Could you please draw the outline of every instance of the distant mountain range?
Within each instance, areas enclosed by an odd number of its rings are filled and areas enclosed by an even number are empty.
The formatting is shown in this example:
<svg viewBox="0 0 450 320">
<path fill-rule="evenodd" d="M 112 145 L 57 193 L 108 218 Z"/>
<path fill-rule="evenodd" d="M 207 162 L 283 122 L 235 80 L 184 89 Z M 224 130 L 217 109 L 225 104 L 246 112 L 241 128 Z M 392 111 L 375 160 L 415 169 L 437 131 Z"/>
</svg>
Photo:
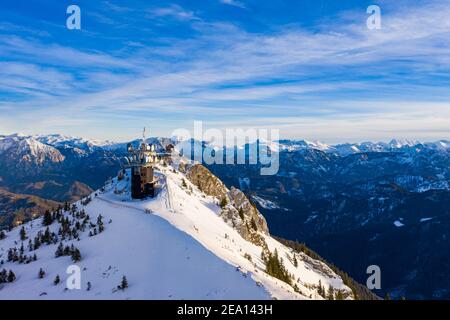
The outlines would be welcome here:
<svg viewBox="0 0 450 320">
<path fill-rule="evenodd" d="M 422 150 L 429 149 L 448 152 L 450 149 L 450 140 L 441 140 L 434 142 L 429 142 L 423 143 L 419 141 L 393 139 L 389 143 L 381 142 L 375 142 L 349 143 L 330 145 L 318 141 L 312 142 L 304 140 L 280 140 L 279 142 L 281 150 L 294 151 L 302 149 L 313 149 L 327 152 L 328 153 L 334 153 L 343 156 L 357 153 L 378 152 L 419 152 Z"/>
<path fill-rule="evenodd" d="M 0 137 L 0 193 L 2 197 L 11 199 L 17 197 L 30 196 L 27 202 L 18 202 L 13 206 L 7 204 L 11 201 L 0 203 L 0 214 L 3 225 L 19 220 L 30 217 L 30 214 L 18 215 L 21 209 L 31 207 L 35 208 L 33 214 L 42 214 L 49 206 L 43 205 L 47 199 L 56 202 L 75 201 L 91 193 L 95 189 L 102 185 L 106 179 L 112 176 L 118 170 L 118 159 L 113 152 L 106 150 L 108 144 L 77 138 L 66 137 L 61 135 L 33 136 L 16 134 Z"/>
<path fill-rule="evenodd" d="M 396 140 L 375 143 L 371 142 L 332 145 L 302 140 L 280 140 L 279 145 L 280 169 L 276 176 L 260 176 L 259 165 L 209 165 L 209 169 L 229 187 L 236 186 L 248 195 L 266 217 L 272 233 L 283 238 L 305 242 L 327 259 L 337 264 L 360 282 L 365 283 L 367 265 L 378 264 L 382 271 L 382 289 L 378 294 L 390 293 L 393 297 L 450 299 L 450 277 L 445 271 L 450 265 L 450 180 L 450 142 L 446 140 L 424 143 L 416 141 Z M 60 202 L 77 200 L 103 185 L 104 181 L 116 174 L 126 150 L 126 143 L 105 142 L 57 135 L 37 136 L 11 135 L 0 137 L 0 194 L 8 194 L 9 199 L 16 194 L 35 196 L 35 203 L 50 200 Z M 0 214 L 3 225 L 16 221 L 20 206 L 9 206 L 0 201 Z M 166 138 L 149 138 L 160 150 L 170 143 L 179 142 Z M 204 142 L 194 141 L 199 147 L 219 149 Z"/>
</svg>

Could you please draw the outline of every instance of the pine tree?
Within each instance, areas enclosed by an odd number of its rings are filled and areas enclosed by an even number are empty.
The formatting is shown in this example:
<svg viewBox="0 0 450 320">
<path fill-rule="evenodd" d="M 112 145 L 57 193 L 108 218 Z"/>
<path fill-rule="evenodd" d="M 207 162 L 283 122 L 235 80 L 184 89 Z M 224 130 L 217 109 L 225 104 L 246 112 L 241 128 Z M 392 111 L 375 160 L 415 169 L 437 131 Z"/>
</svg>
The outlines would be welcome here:
<svg viewBox="0 0 450 320">
<path fill-rule="evenodd" d="M 334 290 L 333 286 L 330 285 L 328 290 L 327 299 L 330 300 L 334 300 Z"/>
<path fill-rule="evenodd" d="M 102 215 L 99 215 L 98 219 L 97 220 L 98 230 L 99 230 L 98 232 L 100 233 L 104 231 L 104 224 L 102 219 L 103 219 Z"/>
<path fill-rule="evenodd" d="M 241 219 L 242 220 L 244 221 L 245 216 L 244 218 L 244 212 L 242 208 L 239 208 L 238 212 Z"/>
<path fill-rule="evenodd" d="M 121 283 L 118 287 L 118 289 L 125 290 L 127 287 L 128 289 L 128 282 L 126 276 L 123 276 L 122 279 Z"/>
<path fill-rule="evenodd" d="M 187 185 L 185 180 L 183 177 L 182 182 L 182 186 L 183 188 L 187 188 Z"/>
<path fill-rule="evenodd" d="M 34 250 L 40 249 L 39 248 L 41 245 L 40 237 L 38 236 L 36 236 L 34 240 L 34 246 L 33 244 Z"/>
<path fill-rule="evenodd" d="M 318 289 L 318 294 L 323 297 L 324 295 L 322 284 L 321 280 L 319 280 Z"/>
<path fill-rule="evenodd" d="M 41 267 L 38 274 L 39 279 L 40 279 L 44 278 L 45 274 L 45 272 Z"/>
<path fill-rule="evenodd" d="M 286 269 L 283 263 L 282 259 L 280 259 L 278 255 L 278 252 L 275 248 L 274 254 L 269 253 L 267 258 L 265 262 L 266 262 L 266 271 L 268 274 L 273 276 L 289 284 L 293 283 L 292 282 L 292 279 L 290 275 Z"/>
<path fill-rule="evenodd" d="M 298 268 L 296 267 L 298 267 L 298 263 L 295 253 L 293 256 L 293 263 L 294 267 Z"/>
<path fill-rule="evenodd" d="M 7 277 L 7 281 L 10 283 L 14 282 L 16 279 L 16 277 L 13 271 L 11 270 L 10 270 Z"/>
<path fill-rule="evenodd" d="M 220 207 L 223 208 L 227 205 L 227 200 L 225 196 L 223 197 L 222 198 L 220 202 Z"/>
<path fill-rule="evenodd" d="M 336 293 L 335 298 L 335 300 L 344 300 L 344 298 L 342 290 L 338 290 Z"/>
<path fill-rule="evenodd" d="M 64 255 L 64 248 L 62 242 L 60 242 L 59 246 L 58 246 L 56 251 L 55 253 L 55 257 L 60 257 Z"/>
<path fill-rule="evenodd" d="M 8 262 L 11 262 L 13 260 L 14 256 L 13 250 L 10 248 L 8 251 L 8 259 L 7 257 Z"/>
<path fill-rule="evenodd" d="M 3 269 L 0 273 L 0 284 L 3 283 L 7 282 L 7 273 L 6 269 Z"/>
<path fill-rule="evenodd" d="M 80 261 L 81 259 L 81 254 L 79 250 L 80 249 L 75 248 L 72 252 L 71 255 L 72 261 L 75 263 Z"/>
<path fill-rule="evenodd" d="M 44 226 L 48 226 L 52 224 L 53 222 L 53 218 L 50 212 L 48 211 L 50 210 L 46 210 L 46 211 L 43 218 L 43 224 Z"/>
<path fill-rule="evenodd" d="M 66 246 L 63 251 L 63 255 L 66 256 L 71 255 L 71 250 L 69 246 Z"/>
<path fill-rule="evenodd" d="M 91 289 L 91 282 L 87 282 L 87 289 L 85 290 L 90 291 Z"/>
<path fill-rule="evenodd" d="M 48 244 L 52 243 L 51 242 L 51 234 L 49 228 L 50 227 L 47 227 L 44 233 L 43 238 L 43 242 L 47 243 Z"/>
<path fill-rule="evenodd" d="M 20 237 L 21 241 L 25 241 L 27 238 L 26 230 L 25 229 L 23 225 L 20 231 Z"/>
<path fill-rule="evenodd" d="M 251 226 L 254 231 L 257 231 L 257 226 L 255 221 L 253 217 L 252 216 L 251 222 Z"/>
<path fill-rule="evenodd" d="M 0 240 L 2 240 L 6 238 L 6 235 L 4 231 L 0 231 Z"/>
<path fill-rule="evenodd" d="M 59 284 L 60 282 L 60 278 L 58 274 L 55 278 L 53 283 L 55 286 Z"/>
</svg>

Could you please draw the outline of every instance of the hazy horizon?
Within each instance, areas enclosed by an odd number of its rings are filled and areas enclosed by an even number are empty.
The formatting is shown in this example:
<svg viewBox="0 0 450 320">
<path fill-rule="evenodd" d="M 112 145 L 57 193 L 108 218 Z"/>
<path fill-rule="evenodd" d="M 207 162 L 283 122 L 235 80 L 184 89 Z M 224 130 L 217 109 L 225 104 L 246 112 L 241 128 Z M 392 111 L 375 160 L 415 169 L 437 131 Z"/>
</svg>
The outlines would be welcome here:
<svg viewBox="0 0 450 320">
<path fill-rule="evenodd" d="M 285 140 L 296 141 L 304 141 L 314 143 L 322 143 L 330 145 L 347 144 L 355 144 L 367 142 L 376 143 L 383 143 L 388 144 L 395 140 L 402 142 L 406 142 L 433 143 L 441 141 L 450 141 L 450 138 L 443 138 L 432 140 L 423 140 L 417 139 L 392 137 L 392 138 L 385 140 L 365 140 L 349 141 L 336 141 L 338 142 L 320 140 L 316 139 L 308 139 L 301 137 L 296 137 L 290 138 L 280 137 L 277 141 Z M 142 132 L 133 137 L 127 139 L 121 140 L 117 140 L 105 138 L 83 136 L 77 135 L 64 134 L 55 132 L 51 133 L 37 133 L 29 134 L 22 132 L 14 132 L 6 133 L 0 132 L 0 136 L 10 136 L 14 135 L 25 136 L 40 136 L 57 135 L 90 140 L 95 140 L 101 142 L 124 143 L 130 142 L 130 141 L 142 138 Z M 171 135 L 149 135 L 145 138 L 171 138 Z"/>
</svg>

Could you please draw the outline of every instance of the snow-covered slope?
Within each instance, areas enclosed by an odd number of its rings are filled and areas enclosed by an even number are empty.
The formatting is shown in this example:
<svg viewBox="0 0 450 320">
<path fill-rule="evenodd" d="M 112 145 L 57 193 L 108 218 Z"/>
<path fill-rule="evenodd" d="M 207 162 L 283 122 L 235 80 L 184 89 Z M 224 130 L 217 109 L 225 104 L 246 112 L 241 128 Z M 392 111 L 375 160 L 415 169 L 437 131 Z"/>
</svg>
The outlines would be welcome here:
<svg viewBox="0 0 450 320">
<path fill-rule="evenodd" d="M 33 136 L 33 138 L 44 144 L 52 146 L 61 149 L 70 149 L 77 148 L 84 151 L 90 151 L 96 148 L 107 148 L 115 143 L 114 142 L 81 138 L 79 137 L 68 136 L 57 134 L 52 134 L 50 135 L 39 135 Z"/>
<path fill-rule="evenodd" d="M 389 142 L 373 142 L 351 143 L 345 143 L 333 145 L 329 145 L 318 141 L 312 142 L 301 140 L 280 140 L 279 142 L 281 150 L 289 151 L 293 151 L 305 149 L 313 149 L 323 151 L 329 153 L 334 153 L 343 156 L 359 153 L 372 152 L 386 152 L 409 151 L 414 151 L 412 152 L 420 151 L 421 148 L 426 148 L 435 150 L 446 151 L 450 151 L 450 142 L 446 140 L 441 140 L 434 142 L 421 143 L 421 141 L 401 139 L 393 139 Z"/>
<path fill-rule="evenodd" d="M 20 226 L 5 234 L 6 238 L 0 241 L 0 258 L 3 262 L 0 269 L 12 270 L 17 277 L 13 283 L 0 284 L 0 299 L 271 299 L 293 299 L 322 298 L 317 293 L 318 285 L 340 289 L 346 295 L 351 295 L 350 291 L 336 274 L 324 264 L 299 253 L 295 253 L 296 267 L 293 262 L 294 252 L 266 234 L 262 235 L 272 253 L 277 250 L 279 257 L 283 259 L 285 267 L 295 280 L 292 286 L 265 273 L 265 263 L 261 258 L 262 248 L 242 238 L 237 231 L 218 215 L 221 209 L 217 204 L 218 200 L 202 193 L 179 172 L 170 167 L 161 167 L 159 169 L 160 188 L 157 197 L 142 201 L 131 200 L 129 176 L 120 181 L 115 179 L 91 196 L 92 201 L 84 205 L 80 202 L 76 203 L 77 212 L 83 211 L 91 217 L 84 230 L 79 229 L 75 237 L 66 235 L 64 241 L 58 230 L 62 225 L 56 220 L 48 228 L 58 236 L 51 244 L 44 244 L 36 250 L 28 251 L 28 241 L 44 230 L 42 217 L 23 225 L 27 238 L 23 243 L 20 239 Z M 82 260 L 76 263 L 81 269 L 82 290 L 65 290 L 66 268 L 73 263 L 69 256 L 55 258 L 55 252 L 60 242 L 67 246 L 72 244 L 81 251 Z M 29 263 L 8 262 L 8 249 L 16 247 L 19 253 L 22 242 L 26 256 L 37 255 L 37 260 Z M 68 217 L 72 228 L 84 220 L 76 214 L 62 212 L 63 217 Z M 105 228 L 103 232 L 89 236 L 98 227 L 97 218 L 101 213 Z M 116 289 L 125 274 L 130 286 L 124 290 Z M 42 279 L 37 276 L 41 267 L 47 274 Z M 55 286 L 53 282 L 57 274 L 62 282 Z M 87 290 L 89 281 L 92 287 Z"/>
<path fill-rule="evenodd" d="M 64 161 L 64 156 L 55 148 L 49 145 L 40 142 L 33 137 L 17 134 L 0 137 L 0 154 L 3 158 L 13 162 L 31 162 L 40 165 L 46 162 L 57 163 Z"/>
</svg>

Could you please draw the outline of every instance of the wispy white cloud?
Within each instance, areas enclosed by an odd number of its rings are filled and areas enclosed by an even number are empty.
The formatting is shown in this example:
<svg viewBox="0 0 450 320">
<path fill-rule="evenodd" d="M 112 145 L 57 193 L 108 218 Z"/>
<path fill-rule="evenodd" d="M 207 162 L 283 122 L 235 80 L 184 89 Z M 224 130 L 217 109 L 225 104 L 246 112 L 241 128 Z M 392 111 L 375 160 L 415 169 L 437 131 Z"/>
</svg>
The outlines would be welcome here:
<svg viewBox="0 0 450 320">
<path fill-rule="evenodd" d="M 49 64 L 59 66 L 80 66 L 78 67 L 89 66 L 115 68 L 129 68 L 133 65 L 125 59 L 121 58 L 115 57 L 107 53 L 96 51 L 88 52 L 57 44 L 47 44 L 32 38 L 23 38 L 16 36 L 9 36 L 7 35 L 0 38 L 0 49 L 3 56 L 7 56 L 27 61 L 32 60 L 44 65 Z"/>
<path fill-rule="evenodd" d="M 29 111 L 31 106 L 46 106 L 45 112 L 60 118 L 76 114 L 81 118 L 91 119 L 93 115 L 101 112 L 114 123 L 120 118 L 136 121 L 161 117 L 176 123 L 180 118 L 187 119 L 201 118 L 217 124 L 228 125 L 244 120 L 247 125 L 275 124 L 285 129 L 285 133 L 292 133 L 309 138 L 331 138 L 342 133 L 342 138 L 377 137 L 392 135 L 396 128 L 412 135 L 449 134 L 442 125 L 450 120 L 449 104 L 436 102 L 450 100 L 446 85 L 450 68 L 450 42 L 449 1 L 438 3 L 384 15 L 382 30 L 367 30 L 364 21 L 364 12 L 350 23 L 343 24 L 339 21 L 323 24 L 314 31 L 290 25 L 270 34 L 251 33 L 227 22 L 206 22 L 198 18 L 195 13 L 176 5 L 151 9 L 146 12 L 155 19 L 166 18 L 189 22 L 196 32 L 196 36 L 182 39 L 159 37 L 150 44 L 142 40 L 131 50 L 129 46 L 121 53 L 75 49 L 56 44 L 44 44 L 35 39 L 10 36 L 0 38 L 0 49 L 5 56 L 21 57 L 27 62 L 20 68 L 27 68 L 30 77 L 20 76 L 19 65 L 3 65 L 11 69 L 11 82 L 0 82 L 0 88 L 13 92 L 32 93 L 34 98 L 26 101 L 4 101 L 0 107 Z M 69 67 L 76 68 L 76 82 L 72 77 Z M 434 114 L 443 109 L 438 118 Z M 433 125 L 440 130 L 431 131 Z"/>
<path fill-rule="evenodd" d="M 220 2 L 224 4 L 233 6 L 244 9 L 246 8 L 245 4 L 243 2 L 236 0 L 220 0 Z"/>
<path fill-rule="evenodd" d="M 195 14 L 194 12 L 187 10 L 180 6 L 175 4 L 174 4 L 164 7 L 159 7 L 147 10 L 149 17 L 158 18 L 165 18 L 169 17 L 177 20 L 184 21 L 195 20 L 199 20 L 199 19 Z"/>
</svg>

